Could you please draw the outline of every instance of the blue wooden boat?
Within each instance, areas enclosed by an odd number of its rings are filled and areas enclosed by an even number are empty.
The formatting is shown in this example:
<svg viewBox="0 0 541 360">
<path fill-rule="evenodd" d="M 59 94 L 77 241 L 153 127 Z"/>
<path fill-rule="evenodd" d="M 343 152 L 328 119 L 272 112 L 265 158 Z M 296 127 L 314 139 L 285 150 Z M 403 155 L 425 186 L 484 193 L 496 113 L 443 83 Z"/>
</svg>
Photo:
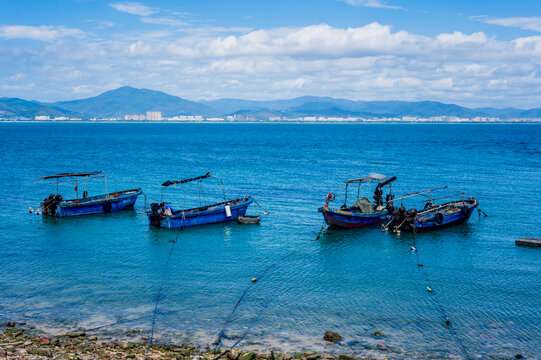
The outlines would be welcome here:
<svg viewBox="0 0 541 360">
<path fill-rule="evenodd" d="M 329 226 L 330 229 L 335 228 L 357 228 L 376 224 L 384 221 L 387 217 L 389 207 L 392 207 L 393 198 L 391 185 L 396 179 L 396 177 L 387 178 L 371 176 L 359 179 L 347 180 L 345 188 L 345 203 L 339 208 L 329 207 L 329 202 L 334 201 L 335 197 L 332 192 L 327 195 L 325 205 L 317 210 L 322 213 L 325 221 Z M 377 184 L 374 193 L 374 203 L 365 197 L 360 198 L 360 189 L 362 184 Z M 348 207 L 347 203 L 348 195 L 348 187 L 353 184 L 357 184 L 357 195 L 356 200 L 352 206 Z M 389 190 L 384 203 L 383 198 L 383 187 L 389 185 Z"/>
<path fill-rule="evenodd" d="M 475 209 L 478 208 L 479 203 L 477 199 L 473 197 L 466 198 L 466 194 L 448 187 L 448 186 L 435 189 L 422 191 L 404 195 L 394 200 L 401 202 L 406 199 L 418 196 L 424 197 L 420 202 L 424 203 L 423 209 L 419 211 L 415 208 L 411 208 L 407 210 L 404 206 L 393 210 L 388 217 L 389 222 L 385 227 L 396 232 L 401 231 L 413 231 L 417 232 L 431 230 L 435 230 L 459 224 L 468 220 Z M 433 192 L 445 189 L 451 190 L 451 194 L 438 197 L 432 197 Z M 436 203 L 441 199 L 455 198 L 440 204 Z"/>
<path fill-rule="evenodd" d="M 44 199 L 40 206 L 36 209 L 30 209 L 30 212 L 42 213 L 43 215 L 55 217 L 64 217 L 93 214 L 105 213 L 123 210 L 133 207 L 138 197 L 142 192 L 141 188 L 121 191 L 117 191 L 110 193 L 107 190 L 107 183 L 106 176 L 99 171 L 94 172 L 80 173 L 65 173 L 41 177 L 37 180 L 53 180 L 56 185 L 56 194 L 52 194 L 47 198 Z M 90 179 L 95 179 L 102 178 L 105 184 L 105 194 L 102 194 L 89 197 L 86 188 L 86 181 Z M 58 190 L 59 183 L 75 182 L 75 186 L 76 198 L 65 200 Z M 80 198 L 79 196 L 79 182 L 84 182 L 84 189 Z"/>
<path fill-rule="evenodd" d="M 162 200 L 163 198 L 163 189 L 172 185 L 183 184 L 197 180 L 201 181 L 208 178 L 213 177 L 221 181 L 224 198 L 223 202 L 213 204 L 194 208 L 184 209 L 173 207 L 168 205 L 164 202 L 151 204 L 151 210 L 147 212 L 148 216 L 149 225 L 169 229 L 181 229 L 186 227 L 231 221 L 237 220 L 239 216 L 244 216 L 249 206 L 255 200 L 250 196 L 226 200 L 224 185 L 222 180 L 207 173 L 205 175 L 183 180 L 168 181 L 162 184 Z"/>
</svg>

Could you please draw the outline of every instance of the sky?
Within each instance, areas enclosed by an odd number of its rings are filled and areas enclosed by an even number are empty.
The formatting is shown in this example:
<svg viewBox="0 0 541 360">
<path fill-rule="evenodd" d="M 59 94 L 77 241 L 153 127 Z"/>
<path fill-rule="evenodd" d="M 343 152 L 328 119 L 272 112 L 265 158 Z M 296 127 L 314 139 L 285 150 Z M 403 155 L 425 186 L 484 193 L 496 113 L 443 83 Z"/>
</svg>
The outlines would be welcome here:
<svg viewBox="0 0 541 360">
<path fill-rule="evenodd" d="M 16 97 L 47 102 L 85 98 L 123 86 L 158 90 L 190 100 L 210 100 L 220 98 L 263 100 L 283 99 L 307 95 L 366 100 L 438 101 L 472 107 L 505 107 L 530 108 L 541 107 L 541 1 L 456 0 L 452 1 L 418 0 L 282 0 L 266 1 L 166 0 L 162 1 L 36 0 L 0 0 L 0 97 Z"/>
</svg>

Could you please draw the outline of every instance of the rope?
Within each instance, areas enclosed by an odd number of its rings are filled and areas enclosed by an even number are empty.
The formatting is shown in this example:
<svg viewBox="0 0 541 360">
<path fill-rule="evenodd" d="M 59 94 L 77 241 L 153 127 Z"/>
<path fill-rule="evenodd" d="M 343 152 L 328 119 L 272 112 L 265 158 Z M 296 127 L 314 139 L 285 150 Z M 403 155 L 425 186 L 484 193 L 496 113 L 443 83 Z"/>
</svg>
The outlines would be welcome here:
<svg viewBox="0 0 541 360">
<path fill-rule="evenodd" d="M 151 332 L 149 340 L 149 344 L 145 354 L 146 357 L 152 345 L 153 341 L 155 327 L 159 301 L 162 299 L 162 293 L 170 261 L 171 258 L 182 229 L 182 225 L 184 220 L 184 216 L 182 217 L 180 229 L 174 241 L 172 241 L 172 245 L 164 267 L 163 275 L 162 276 L 159 289 L 156 297 L 154 310 L 153 312 L 152 321 Z"/>
<path fill-rule="evenodd" d="M 433 291 L 428 274 L 420 259 L 419 253 L 417 247 L 415 236 L 416 230 L 415 224 L 414 222 L 413 233 L 413 247 L 412 249 L 415 253 L 418 266 L 422 269 L 423 274 L 426 284 L 427 289 L 432 295 L 432 299 L 436 305 L 450 332 L 453 337 L 461 350 L 466 360 L 472 360 L 472 359 L 467 350 L 467 349 L 451 323 L 446 311 L 445 310 L 438 297 L 437 293 Z"/>
<path fill-rule="evenodd" d="M 214 343 L 214 352 L 216 352 L 218 347 L 221 343 L 227 329 L 230 324 L 233 317 L 236 311 L 239 307 L 250 290 L 255 287 L 255 286 L 271 269 L 275 267 L 284 260 L 289 257 L 299 252 L 303 251 L 307 248 L 303 246 L 303 248 L 295 250 L 283 256 L 270 265 L 266 267 L 254 281 L 250 285 L 246 287 L 242 294 L 234 306 L 232 310 L 226 319 L 222 328 L 220 331 L 216 340 Z M 216 357 L 212 360 L 216 360 L 227 353 L 229 350 L 237 345 L 245 338 L 248 333 L 259 320 L 261 313 L 258 314 L 258 315 L 238 341 Z M 318 240 L 324 231 L 324 224 L 320 230 L 314 241 Z"/>
</svg>

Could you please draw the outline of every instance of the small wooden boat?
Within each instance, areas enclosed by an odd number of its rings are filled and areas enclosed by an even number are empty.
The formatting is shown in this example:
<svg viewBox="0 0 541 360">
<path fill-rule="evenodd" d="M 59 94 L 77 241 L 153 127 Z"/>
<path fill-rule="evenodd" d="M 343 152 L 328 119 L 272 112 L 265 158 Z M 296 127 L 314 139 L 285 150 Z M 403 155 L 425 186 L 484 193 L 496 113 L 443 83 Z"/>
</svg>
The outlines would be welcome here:
<svg viewBox="0 0 541 360">
<path fill-rule="evenodd" d="M 244 215 L 246 216 L 239 216 L 237 219 L 239 223 L 244 224 L 259 224 L 261 219 L 261 217 L 259 216 L 248 216 Z"/>
<path fill-rule="evenodd" d="M 81 173 L 65 173 L 41 177 L 37 180 L 53 180 L 52 183 L 56 183 L 56 194 L 52 194 L 41 203 L 41 206 L 36 209 L 30 209 L 30 212 L 35 212 L 54 217 L 64 217 L 112 212 L 127 209 L 133 207 L 138 197 L 142 192 L 141 188 L 121 191 L 116 191 L 110 194 L 107 190 L 107 182 L 106 175 L 101 173 L 101 171 Z M 86 188 L 86 180 L 103 178 L 105 185 L 105 194 L 102 194 L 89 197 Z M 59 183 L 75 182 L 75 186 L 76 198 L 65 200 L 58 190 Z M 79 197 L 78 183 L 84 180 L 84 189 L 81 197 Z"/>
<path fill-rule="evenodd" d="M 190 209 L 178 209 L 168 205 L 164 202 L 151 204 L 151 210 L 147 212 L 148 216 L 149 225 L 169 229 L 176 229 L 193 226 L 223 222 L 237 220 L 240 216 L 244 216 L 249 206 L 255 200 L 250 196 L 226 200 L 224 185 L 222 180 L 208 173 L 202 176 L 182 180 L 168 181 L 162 184 L 162 200 L 163 198 L 163 190 L 171 185 L 184 184 L 192 181 L 201 180 L 212 177 L 218 179 L 222 184 L 222 188 L 224 196 L 224 201 L 222 202 Z"/>
<path fill-rule="evenodd" d="M 345 203 L 339 208 L 335 208 L 329 207 L 329 202 L 334 201 L 335 197 L 332 192 L 327 195 L 325 205 L 317 210 L 322 213 L 325 221 L 329 226 L 329 228 L 357 228 L 376 224 L 382 222 L 387 218 L 388 212 L 388 208 L 392 206 L 393 199 L 391 183 L 396 180 L 396 176 L 391 178 L 371 176 L 359 179 L 347 180 L 345 188 Z M 360 193 L 360 188 L 362 184 L 377 184 L 373 196 L 375 203 L 364 197 L 359 199 Z M 347 203 L 348 195 L 348 187 L 352 184 L 357 184 L 357 196 L 356 200 L 352 206 L 348 207 Z M 389 185 L 389 191 L 384 202 L 382 197 L 383 193 L 382 187 Z"/>
<path fill-rule="evenodd" d="M 388 217 L 389 223 L 385 226 L 395 231 L 413 231 L 417 232 L 430 230 L 434 230 L 459 224 L 468 220 L 474 210 L 478 207 L 479 203 L 477 199 L 473 197 L 466 198 L 464 193 L 445 186 L 440 188 L 422 191 L 404 195 L 394 200 L 402 202 L 405 199 L 420 196 L 424 198 L 421 202 L 425 203 L 423 210 L 419 211 L 415 208 L 411 208 L 407 210 L 404 206 L 393 210 Z M 445 189 L 451 190 L 451 194 L 438 197 L 432 197 L 433 192 Z M 437 204 L 438 200 L 446 199 L 460 197 L 462 199 L 454 199 L 443 203 Z"/>
</svg>

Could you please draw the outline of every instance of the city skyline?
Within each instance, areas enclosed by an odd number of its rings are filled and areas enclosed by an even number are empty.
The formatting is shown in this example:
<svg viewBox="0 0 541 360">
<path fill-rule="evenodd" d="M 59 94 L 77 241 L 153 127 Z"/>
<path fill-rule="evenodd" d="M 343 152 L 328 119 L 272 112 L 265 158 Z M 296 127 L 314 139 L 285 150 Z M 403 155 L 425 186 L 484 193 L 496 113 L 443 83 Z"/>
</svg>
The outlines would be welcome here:
<svg viewBox="0 0 541 360">
<path fill-rule="evenodd" d="M 533 1 L 501 2 L 478 1 L 472 4 L 464 0 L 445 4 L 426 1 L 374 0 L 339 0 L 298 1 L 295 6 L 282 0 L 267 4 L 238 1 L 223 3 L 212 1 L 138 1 L 93 1 L 13 2 L 2 0 L 0 18 L 0 47 L 4 54 L 0 71 L 0 97 L 16 97 L 47 102 L 90 97 L 124 85 L 160 90 L 184 98 L 199 100 L 226 98 L 265 100 L 288 98 L 306 95 L 338 97 L 359 100 L 437 101 L 471 107 L 515 107 L 524 109 L 540 107 L 541 4 Z"/>
</svg>

